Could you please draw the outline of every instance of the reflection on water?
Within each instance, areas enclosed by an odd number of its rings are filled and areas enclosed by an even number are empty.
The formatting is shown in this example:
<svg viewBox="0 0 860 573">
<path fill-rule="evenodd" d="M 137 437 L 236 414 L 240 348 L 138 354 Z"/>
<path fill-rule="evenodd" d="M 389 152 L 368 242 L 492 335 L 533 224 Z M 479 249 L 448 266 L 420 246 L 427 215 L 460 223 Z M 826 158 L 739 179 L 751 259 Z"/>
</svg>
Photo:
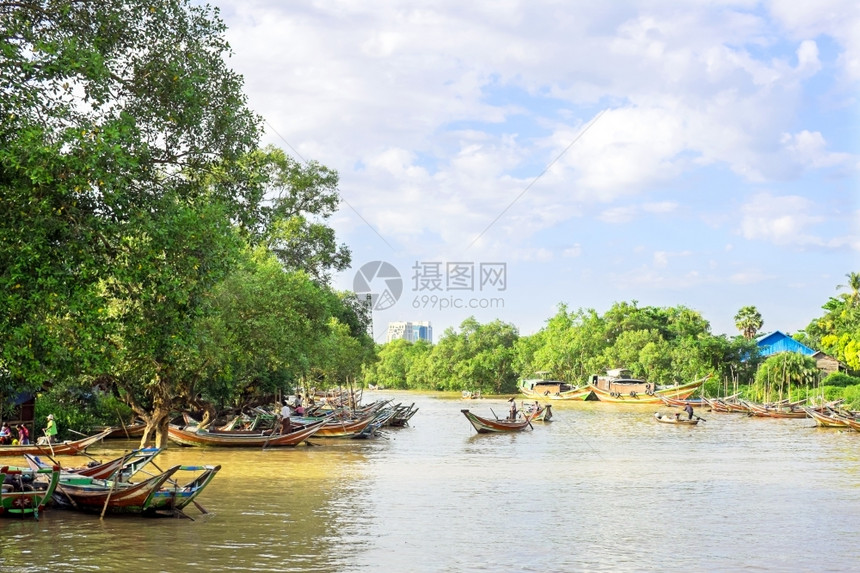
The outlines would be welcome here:
<svg viewBox="0 0 860 573">
<path fill-rule="evenodd" d="M 698 571 L 848 571 L 860 568 L 860 474 L 860 433 L 816 429 L 809 420 L 771 420 L 705 412 L 699 427 L 678 427 L 654 422 L 654 408 L 615 406 L 596 403 L 554 404 L 555 421 L 520 434 L 477 435 L 459 410 L 466 406 L 482 416 L 506 407 L 502 400 L 461 400 L 403 393 L 376 393 L 420 408 L 410 427 L 387 431 L 384 438 L 366 441 L 314 439 L 315 447 L 240 451 L 172 447 L 156 461 L 162 468 L 174 464 L 221 464 L 224 468 L 198 500 L 211 514 L 186 509 L 195 521 L 112 516 L 106 519 L 56 510 L 45 512 L 39 522 L 0 519 L 0 567 L 3 571 L 192 570 L 225 571 L 637 571 L 668 568 Z M 90 451 L 99 458 L 115 457 L 134 443 L 109 442 Z M 62 463 L 81 464 L 81 459 L 63 458 Z"/>
</svg>

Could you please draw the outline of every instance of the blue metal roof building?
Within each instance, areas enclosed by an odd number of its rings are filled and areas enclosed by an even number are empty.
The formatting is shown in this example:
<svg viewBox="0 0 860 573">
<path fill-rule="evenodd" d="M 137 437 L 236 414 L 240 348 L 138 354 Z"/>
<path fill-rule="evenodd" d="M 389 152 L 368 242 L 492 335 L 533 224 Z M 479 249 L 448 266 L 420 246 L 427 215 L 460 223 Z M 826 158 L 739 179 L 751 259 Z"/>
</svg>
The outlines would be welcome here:
<svg viewBox="0 0 860 573">
<path fill-rule="evenodd" d="M 789 336 L 779 331 L 775 331 L 760 339 L 757 343 L 759 350 L 761 356 L 769 356 L 783 352 L 792 352 L 810 356 L 816 354 L 816 351 L 801 343 L 795 340 Z"/>
</svg>

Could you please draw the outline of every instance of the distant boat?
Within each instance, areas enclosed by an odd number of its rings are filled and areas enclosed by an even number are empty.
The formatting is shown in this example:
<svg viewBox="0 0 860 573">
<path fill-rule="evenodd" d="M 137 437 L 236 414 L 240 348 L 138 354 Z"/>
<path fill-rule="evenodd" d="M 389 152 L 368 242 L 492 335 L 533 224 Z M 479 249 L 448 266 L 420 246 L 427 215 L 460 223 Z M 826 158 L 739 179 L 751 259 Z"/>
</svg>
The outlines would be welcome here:
<svg viewBox="0 0 860 573">
<path fill-rule="evenodd" d="M 469 421 L 478 433 L 519 432 L 531 427 L 531 422 L 529 417 L 524 418 L 511 421 L 507 419 L 494 419 L 484 418 L 472 413 L 467 409 L 462 409 L 461 411 Z"/>
<path fill-rule="evenodd" d="M 683 418 L 678 414 L 670 415 L 657 412 L 655 415 L 655 419 L 659 422 L 672 424 L 687 425 L 697 425 L 699 421 L 699 417 L 695 417 L 692 419 Z"/>
<path fill-rule="evenodd" d="M 518 388 L 519 392 L 530 398 L 554 400 L 583 400 L 594 399 L 592 389 L 587 385 L 577 387 L 566 382 L 555 380 L 548 380 L 540 376 L 546 372 L 537 372 L 538 378 L 528 379 L 521 379 L 518 383 Z"/>
<path fill-rule="evenodd" d="M 632 377 L 627 369 L 610 369 L 605 376 L 593 375 L 589 381 L 589 387 L 600 401 L 614 403 L 637 404 L 662 404 L 664 398 L 671 398 L 677 400 L 684 400 L 701 388 L 710 375 L 694 381 L 676 385 L 660 385 Z"/>
<path fill-rule="evenodd" d="M 524 414 L 528 416 L 531 421 L 535 421 L 550 422 L 553 417 L 552 406 L 549 404 L 543 405 L 536 401 L 533 403 L 523 403 L 521 410 Z"/>
</svg>

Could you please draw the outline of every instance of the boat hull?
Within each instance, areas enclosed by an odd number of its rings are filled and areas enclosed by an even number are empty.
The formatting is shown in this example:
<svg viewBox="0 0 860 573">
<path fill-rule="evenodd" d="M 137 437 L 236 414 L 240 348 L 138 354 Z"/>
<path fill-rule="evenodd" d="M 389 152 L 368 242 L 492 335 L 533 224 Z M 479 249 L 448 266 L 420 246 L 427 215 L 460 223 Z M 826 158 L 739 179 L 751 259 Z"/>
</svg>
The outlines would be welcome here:
<svg viewBox="0 0 860 573">
<path fill-rule="evenodd" d="M 591 389 L 599 400 L 603 402 L 627 404 L 664 404 L 664 399 L 685 400 L 703 386 L 705 379 L 674 386 L 665 387 L 652 391 L 638 392 L 634 390 L 626 390 L 620 385 L 616 385 L 614 389 L 603 389 L 592 383 L 588 383 Z"/>
<path fill-rule="evenodd" d="M 270 435 L 256 434 L 251 435 L 245 434 L 236 435 L 212 433 L 202 430 L 186 430 L 176 426 L 168 426 L 168 438 L 183 446 L 209 447 L 294 447 L 314 435 L 321 429 L 326 421 L 322 420 L 283 435 L 279 434 Z"/>
<path fill-rule="evenodd" d="M 82 452 L 92 445 L 105 438 L 111 431 L 109 428 L 99 433 L 76 441 L 69 441 L 48 445 L 33 444 L 25 445 L 0 445 L 0 456 L 21 456 L 25 454 L 40 455 L 76 455 Z"/>
<path fill-rule="evenodd" d="M 686 418 L 677 417 L 673 415 L 669 415 L 661 414 L 659 412 L 655 414 L 655 419 L 659 422 L 669 424 L 681 425 L 694 426 L 698 424 L 699 418 L 688 419 Z"/>
<path fill-rule="evenodd" d="M 31 516 L 37 519 L 40 512 L 52 497 L 58 484 L 60 473 L 60 466 L 50 466 L 36 469 L 4 466 L 0 468 L 0 482 L 2 486 L 0 493 L 0 515 L 10 517 L 22 517 Z M 29 476 L 33 481 L 23 479 Z"/>
<path fill-rule="evenodd" d="M 475 415 L 467 409 L 462 409 L 461 411 L 469 421 L 478 433 L 493 433 L 516 432 L 523 431 L 531 427 L 529 418 L 515 421 L 501 420 L 493 420 Z"/>
</svg>

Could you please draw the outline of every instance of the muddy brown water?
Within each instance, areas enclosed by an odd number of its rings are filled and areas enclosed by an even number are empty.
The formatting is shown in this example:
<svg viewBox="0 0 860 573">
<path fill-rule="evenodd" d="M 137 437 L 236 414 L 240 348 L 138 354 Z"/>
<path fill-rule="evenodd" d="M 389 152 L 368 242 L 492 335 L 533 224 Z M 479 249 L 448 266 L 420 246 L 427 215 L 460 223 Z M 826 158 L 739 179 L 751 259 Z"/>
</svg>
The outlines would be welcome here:
<svg viewBox="0 0 860 573">
<path fill-rule="evenodd" d="M 0 518 L 0 569 L 4 571 L 313 571 L 317 572 L 558 571 L 860 571 L 860 433 L 815 428 L 812 420 L 774 420 L 700 411 L 705 420 L 695 428 L 661 424 L 652 419 L 657 407 L 629 407 L 590 403 L 554 404 L 555 422 L 534 424 L 534 431 L 501 435 L 477 435 L 460 411 L 463 407 L 485 416 L 508 411 L 504 399 L 462 400 L 449 396 L 380 391 L 366 394 L 364 399 L 383 397 L 421 408 L 407 428 L 387 430 L 374 440 L 313 440 L 319 446 L 290 449 L 236 450 L 171 447 L 156 460 L 161 468 L 174 464 L 221 464 L 223 469 L 198 500 L 210 513 L 187 509 L 193 520 L 90 516 L 59 510 L 46 510 L 39 521 Z M 97 458 L 112 458 L 135 446 L 133 442 L 110 441 L 89 450 Z M 83 462 L 84 458 L 60 458 L 65 465 Z"/>
</svg>

